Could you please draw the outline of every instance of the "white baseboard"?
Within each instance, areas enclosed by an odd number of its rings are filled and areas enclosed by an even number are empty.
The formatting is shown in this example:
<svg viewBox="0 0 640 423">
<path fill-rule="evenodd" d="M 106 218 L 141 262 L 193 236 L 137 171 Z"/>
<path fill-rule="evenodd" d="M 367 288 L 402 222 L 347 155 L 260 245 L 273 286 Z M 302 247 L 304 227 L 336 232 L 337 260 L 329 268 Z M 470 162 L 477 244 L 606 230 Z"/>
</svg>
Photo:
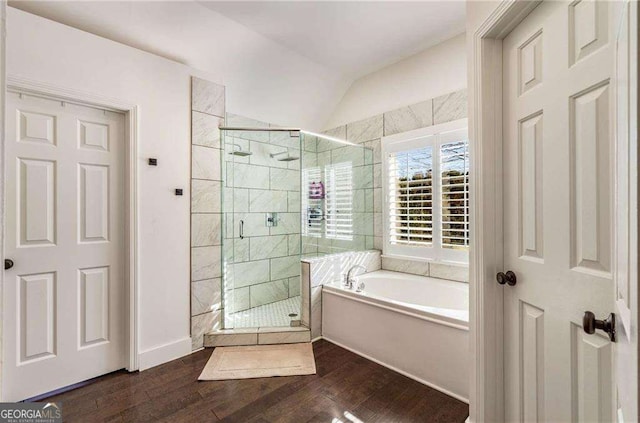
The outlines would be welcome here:
<svg viewBox="0 0 640 423">
<path fill-rule="evenodd" d="M 365 358 L 416 381 L 439 391 L 447 395 L 469 404 L 468 398 L 463 397 L 439 386 L 424 380 L 395 367 L 354 349 L 339 342 L 333 340 L 323 335 L 322 338 L 326 340 Z"/>
<path fill-rule="evenodd" d="M 181 357 L 191 354 L 192 350 L 191 337 L 185 337 L 183 339 L 150 349 L 139 354 L 139 370 L 142 371 Z"/>
</svg>

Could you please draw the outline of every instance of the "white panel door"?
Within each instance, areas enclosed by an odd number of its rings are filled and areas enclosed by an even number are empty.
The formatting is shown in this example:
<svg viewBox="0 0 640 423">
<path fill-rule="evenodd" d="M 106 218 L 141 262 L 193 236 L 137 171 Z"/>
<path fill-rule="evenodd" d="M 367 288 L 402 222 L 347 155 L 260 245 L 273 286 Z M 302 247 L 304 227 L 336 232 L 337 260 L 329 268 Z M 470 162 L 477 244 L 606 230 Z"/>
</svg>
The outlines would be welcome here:
<svg viewBox="0 0 640 423">
<path fill-rule="evenodd" d="M 599 330 L 590 335 L 583 330 L 584 311 L 591 310 L 597 319 L 605 319 L 614 310 L 613 279 L 613 128 L 612 124 L 614 92 L 611 82 L 614 58 L 611 35 L 611 5 L 605 1 L 543 1 L 503 41 L 504 268 L 515 272 L 517 285 L 504 287 L 505 416 L 507 421 L 540 422 L 610 422 L 615 417 L 614 346 L 607 334 Z"/>
<path fill-rule="evenodd" d="M 32 397 L 125 367 L 124 292 L 124 114 L 8 92 L 7 99 L 6 180 L 6 258 L 13 260 L 14 267 L 5 271 L 3 334 L 3 401 L 15 401 Z"/>
<path fill-rule="evenodd" d="M 613 21 L 611 37 L 615 42 L 615 53 L 613 83 L 615 98 L 615 171 L 616 179 L 614 195 L 614 272 L 616 311 L 618 318 L 618 338 L 615 348 L 618 421 L 630 422 L 638 420 L 638 224 L 638 21 L 638 4 L 635 0 L 613 3 Z"/>
</svg>

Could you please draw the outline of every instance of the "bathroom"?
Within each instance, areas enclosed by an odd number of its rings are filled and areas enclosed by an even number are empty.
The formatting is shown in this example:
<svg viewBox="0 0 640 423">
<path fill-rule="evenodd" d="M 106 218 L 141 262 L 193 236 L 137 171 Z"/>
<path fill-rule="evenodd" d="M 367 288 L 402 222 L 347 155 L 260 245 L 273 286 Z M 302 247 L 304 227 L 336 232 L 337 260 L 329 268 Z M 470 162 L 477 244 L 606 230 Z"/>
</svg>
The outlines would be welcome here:
<svg viewBox="0 0 640 423">
<path fill-rule="evenodd" d="M 64 421 L 89 421 L 96 413 L 117 421 L 325 421 L 335 423 L 379 421 L 540 421 L 589 420 L 590 413 L 614 413 L 612 389 L 593 390 L 591 385 L 608 383 L 622 392 L 637 392 L 613 358 L 638 346 L 631 333 L 636 327 L 633 271 L 624 261 L 633 256 L 633 193 L 617 180 L 633 180 L 634 170 L 620 164 L 635 151 L 621 124 L 635 129 L 632 112 L 609 122 L 609 113 L 618 113 L 636 97 L 613 108 L 613 86 L 634 78 L 610 75 L 611 55 L 635 49 L 613 49 L 602 20 L 618 26 L 615 16 L 638 12 L 634 2 L 570 2 L 428 1 L 408 2 L 142 1 L 94 2 L 14 0 L 0 3 L 0 45 L 4 143 L 1 213 L 4 244 L 1 399 L 6 402 L 63 404 Z M 557 69 L 540 57 L 559 45 L 569 52 L 567 69 Z M 546 95 L 537 95 L 565 71 L 577 74 Z M 593 26 L 593 42 L 568 34 Z M 623 56 L 616 71 L 637 72 Z M 637 30 L 631 23 L 616 33 L 618 38 Z M 601 71 L 590 74 L 581 69 L 589 61 Z M 620 395 L 620 408 L 628 410 L 627 396 Z M 548 43 L 550 33 L 565 41 Z M 619 43 L 636 44 L 632 35 Z M 543 134 L 558 143 L 542 143 Z"/>
<path fill-rule="evenodd" d="M 462 90 L 315 134 L 229 114 L 220 128 L 220 152 L 213 162 L 199 139 L 194 141 L 192 183 L 197 184 L 219 165 L 223 190 L 221 223 L 191 228 L 198 240 L 209 231 L 221 228 L 221 277 L 212 282 L 221 285 L 221 304 L 203 329 L 203 347 L 303 342 L 324 338 L 467 402 L 468 326 L 469 158 L 466 122 L 466 92 Z M 434 171 L 446 175 L 437 184 L 439 191 L 432 192 L 431 173 L 436 160 L 441 169 Z M 426 257 L 440 247 L 433 244 L 437 231 L 444 231 L 441 253 L 444 257 Z M 425 372 L 424 360 L 442 363 L 442 375 Z M 194 191 L 193 222 L 201 220 L 198 192 Z M 191 284 L 213 283 L 198 272 Z M 433 203 L 444 210 L 438 218 L 432 217 Z M 424 333 L 424 346 L 416 343 L 415 333 Z M 443 340 L 444 348 L 433 348 L 433 339 Z M 201 89 L 207 82 L 195 81 L 192 89 Z M 199 253 L 202 244 L 197 240 L 192 251 Z M 443 225 L 436 230 L 431 223 L 438 219 Z M 408 177 L 418 182 L 401 185 Z M 408 352 L 397 357 L 397 348 Z M 397 227 L 385 226 L 393 220 Z"/>
</svg>

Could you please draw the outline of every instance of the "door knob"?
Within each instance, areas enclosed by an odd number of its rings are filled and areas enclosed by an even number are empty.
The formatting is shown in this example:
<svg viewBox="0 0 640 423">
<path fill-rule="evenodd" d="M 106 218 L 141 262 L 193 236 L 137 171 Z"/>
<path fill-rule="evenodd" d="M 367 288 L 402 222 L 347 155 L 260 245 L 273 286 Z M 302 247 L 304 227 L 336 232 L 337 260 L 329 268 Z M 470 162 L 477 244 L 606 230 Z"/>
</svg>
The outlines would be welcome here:
<svg viewBox="0 0 640 423">
<path fill-rule="evenodd" d="M 588 334 L 594 334 L 596 329 L 600 329 L 608 334 L 611 342 L 616 342 L 615 314 L 612 312 L 606 320 L 597 320 L 594 314 L 590 311 L 585 311 L 583 318 L 583 327 L 584 331 Z"/>
<path fill-rule="evenodd" d="M 14 262 L 10 259 L 5 259 L 4 262 L 4 269 L 6 270 L 10 269 L 14 266 Z"/>
<path fill-rule="evenodd" d="M 496 277 L 497 281 L 500 285 L 504 285 L 506 284 L 510 286 L 515 286 L 517 282 L 516 274 L 512 271 L 508 271 L 505 273 L 501 272 L 497 273 Z"/>
</svg>

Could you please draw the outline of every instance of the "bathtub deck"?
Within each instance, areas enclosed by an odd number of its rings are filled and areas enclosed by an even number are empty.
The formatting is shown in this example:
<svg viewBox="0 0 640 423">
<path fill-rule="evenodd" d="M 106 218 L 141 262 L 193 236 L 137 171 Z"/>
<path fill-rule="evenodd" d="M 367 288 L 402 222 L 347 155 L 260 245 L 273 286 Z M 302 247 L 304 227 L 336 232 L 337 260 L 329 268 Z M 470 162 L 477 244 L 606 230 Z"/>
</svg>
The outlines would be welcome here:
<svg viewBox="0 0 640 423">
<path fill-rule="evenodd" d="M 365 359 L 326 341 L 322 340 L 313 344 L 317 367 L 317 375 L 214 382 L 200 382 L 196 380 L 212 351 L 208 349 L 140 373 L 116 372 L 99 378 L 85 386 L 47 399 L 63 402 L 63 415 L 65 422 L 85 422 L 89 421 L 130 422 L 158 421 L 177 422 L 213 422 L 218 421 L 241 422 L 341 422 L 350 423 L 355 420 L 345 416 L 346 411 L 363 422 L 464 422 L 468 414 L 468 405 Z"/>
</svg>

